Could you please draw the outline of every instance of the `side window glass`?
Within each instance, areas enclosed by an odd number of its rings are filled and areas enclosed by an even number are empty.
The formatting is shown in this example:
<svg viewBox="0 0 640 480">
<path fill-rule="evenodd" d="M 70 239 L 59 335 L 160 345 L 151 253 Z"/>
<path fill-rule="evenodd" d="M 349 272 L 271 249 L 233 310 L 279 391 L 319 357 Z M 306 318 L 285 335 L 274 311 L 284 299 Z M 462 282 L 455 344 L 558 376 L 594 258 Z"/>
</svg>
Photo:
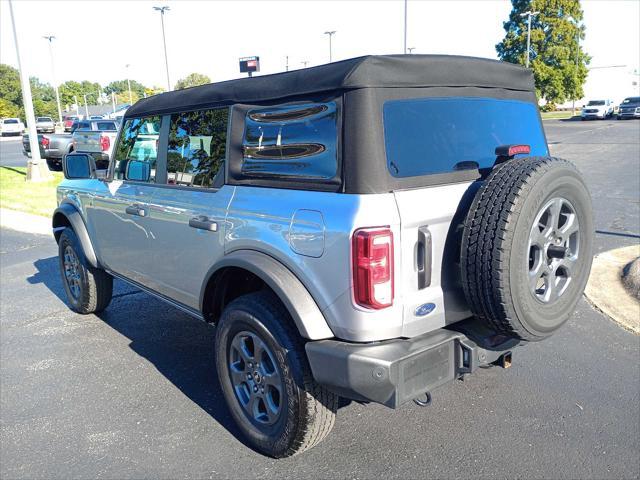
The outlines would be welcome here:
<svg viewBox="0 0 640 480">
<path fill-rule="evenodd" d="M 153 117 L 127 119 L 123 127 L 123 131 L 114 154 L 114 179 L 150 182 L 155 182 L 155 177 L 157 157 L 157 151 L 161 120 L 161 116 L 151 116 Z"/>
<path fill-rule="evenodd" d="M 167 184 L 201 187 L 213 187 L 215 178 L 218 173 L 222 175 L 226 153 L 226 143 L 229 108 L 223 108 L 174 114 L 171 116 L 167 160 Z"/>
<path fill-rule="evenodd" d="M 331 179 L 337 174 L 337 108 L 335 102 L 318 104 L 304 104 L 254 109 L 247 113 L 243 143 L 243 152 L 242 175 L 251 176 Z"/>
</svg>

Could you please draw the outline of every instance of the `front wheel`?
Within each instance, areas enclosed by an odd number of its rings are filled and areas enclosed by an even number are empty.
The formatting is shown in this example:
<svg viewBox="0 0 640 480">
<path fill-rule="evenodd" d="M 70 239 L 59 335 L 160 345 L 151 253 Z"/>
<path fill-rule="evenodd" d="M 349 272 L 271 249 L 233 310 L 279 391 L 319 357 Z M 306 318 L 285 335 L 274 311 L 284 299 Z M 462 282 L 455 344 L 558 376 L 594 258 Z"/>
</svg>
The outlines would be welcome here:
<svg viewBox="0 0 640 480">
<path fill-rule="evenodd" d="M 90 266 L 87 261 L 77 235 L 71 228 L 65 228 L 60 235 L 58 242 L 60 268 L 63 285 L 71 307 L 75 311 L 82 314 L 96 313 L 105 309 L 111 301 L 113 278 L 104 270 Z"/>
<path fill-rule="evenodd" d="M 277 458 L 292 456 L 317 445 L 333 428 L 338 397 L 314 381 L 305 355 L 304 344 L 293 324 L 288 312 L 272 292 L 262 291 L 241 296 L 229 304 L 225 309 L 216 330 L 215 351 L 217 372 L 222 390 L 234 420 L 252 447 L 270 456 Z"/>
</svg>

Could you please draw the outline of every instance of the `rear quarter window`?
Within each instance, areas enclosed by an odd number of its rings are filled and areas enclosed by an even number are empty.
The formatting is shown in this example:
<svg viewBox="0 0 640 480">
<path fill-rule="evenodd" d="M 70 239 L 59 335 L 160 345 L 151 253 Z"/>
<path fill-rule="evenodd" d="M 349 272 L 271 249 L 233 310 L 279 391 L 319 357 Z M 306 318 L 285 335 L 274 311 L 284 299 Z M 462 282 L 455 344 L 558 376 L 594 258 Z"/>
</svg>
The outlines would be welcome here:
<svg viewBox="0 0 640 480">
<path fill-rule="evenodd" d="M 384 103 L 383 114 L 387 167 L 392 176 L 400 178 L 453 172 L 471 168 L 485 168 L 493 166 L 496 159 L 495 150 L 497 146 L 511 144 L 528 144 L 531 148 L 531 155 L 548 155 L 546 142 L 536 105 L 521 101 L 466 97 L 391 100 Z"/>
<path fill-rule="evenodd" d="M 242 175 L 250 177 L 267 177 L 283 179 L 293 179 L 297 178 L 325 180 L 335 177 L 337 173 L 337 108 L 335 102 L 327 102 L 268 107 L 249 110 L 246 116 L 242 148 L 243 154 L 241 169 Z"/>
</svg>

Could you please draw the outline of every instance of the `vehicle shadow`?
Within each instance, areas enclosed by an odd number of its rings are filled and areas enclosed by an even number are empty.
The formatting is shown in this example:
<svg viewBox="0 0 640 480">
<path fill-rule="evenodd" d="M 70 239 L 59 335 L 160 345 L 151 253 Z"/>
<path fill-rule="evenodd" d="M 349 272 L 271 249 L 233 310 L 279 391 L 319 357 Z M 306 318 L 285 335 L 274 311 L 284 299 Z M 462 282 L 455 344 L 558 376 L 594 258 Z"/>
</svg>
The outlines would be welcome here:
<svg viewBox="0 0 640 480">
<path fill-rule="evenodd" d="M 114 283 L 114 296 L 112 302 L 107 309 L 97 316 L 106 324 L 130 340 L 129 348 L 153 364 L 158 371 L 190 399 L 241 442 L 250 448 L 237 428 L 226 405 L 219 384 L 215 366 L 214 349 L 215 327 L 192 317 L 117 279 Z M 66 304 L 66 296 L 58 270 L 58 260 L 56 256 L 35 261 L 36 273 L 26 280 L 31 284 L 42 283 L 54 294 Z"/>
</svg>

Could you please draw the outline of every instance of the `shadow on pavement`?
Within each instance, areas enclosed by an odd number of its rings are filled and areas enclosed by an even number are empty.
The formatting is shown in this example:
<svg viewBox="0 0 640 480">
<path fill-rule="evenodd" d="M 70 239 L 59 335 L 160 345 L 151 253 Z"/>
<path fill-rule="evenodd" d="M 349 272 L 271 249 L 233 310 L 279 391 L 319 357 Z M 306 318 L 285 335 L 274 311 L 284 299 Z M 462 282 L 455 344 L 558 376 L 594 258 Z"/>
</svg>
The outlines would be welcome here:
<svg viewBox="0 0 640 480">
<path fill-rule="evenodd" d="M 114 296 L 108 308 L 97 316 L 112 328 L 129 339 L 131 349 L 154 365 L 158 371 L 177 387 L 180 391 L 206 412 L 222 426 L 244 444 L 248 446 L 232 419 L 219 386 L 215 367 L 214 348 L 215 327 L 190 316 L 117 279 L 114 283 Z M 66 304 L 66 297 L 58 269 L 58 260 L 56 256 L 34 262 L 37 272 L 26 280 L 31 284 L 43 283 L 49 290 Z"/>
</svg>

